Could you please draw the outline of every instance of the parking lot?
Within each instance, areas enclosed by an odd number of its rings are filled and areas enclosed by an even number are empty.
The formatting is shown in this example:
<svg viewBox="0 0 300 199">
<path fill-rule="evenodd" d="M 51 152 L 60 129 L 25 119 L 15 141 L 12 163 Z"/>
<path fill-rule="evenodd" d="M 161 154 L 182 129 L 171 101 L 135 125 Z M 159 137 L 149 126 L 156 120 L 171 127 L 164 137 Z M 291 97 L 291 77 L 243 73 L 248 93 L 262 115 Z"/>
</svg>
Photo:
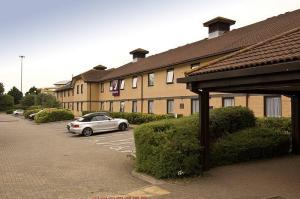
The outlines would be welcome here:
<svg viewBox="0 0 300 199">
<path fill-rule="evenodd" d="M 31 121 L 2 114 L 0 114 L 0 192 L 0 198 L 70 198 L 90 198 L 94 196 L 106 196 L 125 195 L 150 185 L 130 175 L 133 168 L 133 161 L 126 157 L 126 153 L 130 154 L 134 149 L 133 134 L 132 130 L 121 132 L 110 132 L 89 137 L 85 137 L 68 133 L 65 127 L 66 122 L 61 122 L 38 125 Z"/>
</svg>

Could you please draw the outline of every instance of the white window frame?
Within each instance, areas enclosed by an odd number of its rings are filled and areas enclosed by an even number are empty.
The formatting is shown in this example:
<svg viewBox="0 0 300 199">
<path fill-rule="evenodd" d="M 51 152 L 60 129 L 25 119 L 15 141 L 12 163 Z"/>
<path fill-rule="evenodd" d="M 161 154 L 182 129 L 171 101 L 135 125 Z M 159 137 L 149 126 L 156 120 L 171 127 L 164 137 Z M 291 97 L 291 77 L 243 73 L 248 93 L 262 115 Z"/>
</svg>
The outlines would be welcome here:
<svg viewBox="0 0 300 199">
<path fill-rule="evenodd" d="M 148 100 L 148 114 L 153 114 L 154 112 L 154 100 Z"/>
<path fill-rule="evenodd" d="M 265 116 L 268 117 L 282 117 L 282 101 L 281 96 L 264 96 L 264 103 L 265 109 L 264 107 Z M 271 104 L 268 104 L 269 103 Z M 276 104 L 277 103 L 279 104 Z"/>
<path fill-rule="evenodd" d="M 155 74 L 153 73 L 148 73 L 148 86 L 154 86 L 155 78 Z M 151 77 L 152 75 L 152 79 Z"/>
<path fill-rule="evenodd" d="M 120 90 L 124 90 L 125 86 L 125 80 L 123 79 L 121 80 L 120 81 Z"/>
<path fill-rule="evenodd" d="M 169 84 L 173 84 L 174 82 L 174 69 L 169 69 L 167 70 L 166 83 Z"/>
<path fill-rule="evenodd" d="M 168 99 L 167 102 L 167 114 L 174 114 L 174 100 L 172 99 Z M 169 102 L 170 103 L 172 104 L 171 108 L 170 106 Z M 170 110 L 171 109 L 173 110 Z"/>
<path fill-rule="evenodd" d="M 136 76 L 132 78 L 132 88 L 137 88 L 138 77 Z"/>
<path fill-rule="evenodd" d="M 223 107 L 231 107 L 235 106 L 235 98 L 233 97 L 223 97 L 222 99 L 222 103 Z M 229 104 L 229 99 L 231 101 Z"/>
</svg>

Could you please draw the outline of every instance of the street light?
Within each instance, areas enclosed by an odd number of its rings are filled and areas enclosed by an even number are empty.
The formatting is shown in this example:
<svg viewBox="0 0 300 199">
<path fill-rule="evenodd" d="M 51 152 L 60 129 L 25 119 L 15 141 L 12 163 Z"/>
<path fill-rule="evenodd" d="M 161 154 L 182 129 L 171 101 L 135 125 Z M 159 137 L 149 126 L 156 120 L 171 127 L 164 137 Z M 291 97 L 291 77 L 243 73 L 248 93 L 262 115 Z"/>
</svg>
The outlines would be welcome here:
<svg viewBox="0 0 300 199">
<path fill-rule="evenodd" d="M 22 55 L 20 56 L 19 57 L 21 61 L 21 91 L 23 94 L 22 89 L 22 83 L 23 69 L 23 59 L 26 57 Z"/>
</svg>

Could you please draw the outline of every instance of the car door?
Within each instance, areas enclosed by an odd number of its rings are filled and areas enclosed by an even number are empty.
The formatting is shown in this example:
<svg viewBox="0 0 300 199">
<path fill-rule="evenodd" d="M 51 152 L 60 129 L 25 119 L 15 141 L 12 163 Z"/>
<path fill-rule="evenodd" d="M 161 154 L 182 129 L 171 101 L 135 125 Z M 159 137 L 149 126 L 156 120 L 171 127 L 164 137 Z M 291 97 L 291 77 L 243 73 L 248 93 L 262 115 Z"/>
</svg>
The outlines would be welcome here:
<svg viewBox="0 0 300 199">
<path fill-rule="evenodd" d="M 108 128 L 113 129 L 117 129 L 118 127 L 118 121 L 112 118 L 106 116 L 106 117 L 108 121 L 107 126 L 108 124 Z"/>
<path fill-rule="evenodd" d="M 97 120 L 97 129 L 98 133 L 100 131 L 106 131 L 111 129 L 110 124 L 110 120 L 104 115 L 97 115 L 99 116 L 95 116 L 95 120 Z"/>
<path fill-rule="evenodd" d="M 90 121 L 89 124 L 90 126 L 93 130 L 93 132 L 97 132 L 101 131 L 101 124 L 99 120 L 100 119 L 99 116 L 93 116 Z"/>
</svg>

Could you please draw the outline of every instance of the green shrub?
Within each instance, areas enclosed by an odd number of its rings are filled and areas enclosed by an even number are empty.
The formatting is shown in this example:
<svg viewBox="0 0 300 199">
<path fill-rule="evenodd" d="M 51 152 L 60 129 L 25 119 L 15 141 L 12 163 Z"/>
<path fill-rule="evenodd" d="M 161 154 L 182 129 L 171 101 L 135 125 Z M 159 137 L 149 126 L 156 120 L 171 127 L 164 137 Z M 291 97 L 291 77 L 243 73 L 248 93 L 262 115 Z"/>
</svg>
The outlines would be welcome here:
<svg viewBox="0 0 300 199">
<path fill-rule="evenodd" d="M 213 141 L 214 141 L 223 136 L 237 131 L 243 129 L 256 126 L 255 125 L 255 123 L 256 119 L 252 111 L 246 107 L 242 107 L 238 106 L 240 107 L 234 107 L 218 108 L 211 110 L 210 115 L 210 126 L 209 124 L 210 132 L 210 136 L 212 140 Z"/>
<path fill-rule="evenodd" d="M 108 114 L 114 118 L 122 118 L 127 119 L 130 124 L 141 124 L 150 122 L 155 121 L 166 119 L 170 119 L 175 117 L 172 115 L 158 115 L 154 114 L 136 113 L 118 112 L 112 112 Z"/>
<path fill-rule="evenodd" d="M 211 166 L 223 165 L 263 158 L 269 158 L 282 155 L 288 153 L 290 149 L 290 138 L 288 134 L 282 132 L 277 130 L 257 127 L 254 127 L 237 132 L 220 139 L 211 146 L 211 155 L 210 153 L 211 161 L 210 159 Z"/>
<path fill-rule="evenodd" d="M 134 131 L 136 151 L 136 169 L 141 172 L 145 172 L 158 178 L 166 178 L 197 175 L 200 171 L 199 154 L 200 147 L 197 138 L 198 122 L 197 124 L 198 118 L 193 116 L 177 119 L 173 119 L 158 121 L 138 126 Z"/>
<path fill-rule="evenodd" d="M 4 111 L 7 110 L 12 109 L 12 108 L 14 104 L 14 98 L 12 96 L 8 95 L 1 95 L 0 98 L 0 111 Z"/>
<path fill-rule="evenodd" d="M 41 112 L 36 115 L 35 118 L 35 122 L 40 123 L 44 123 L 57 121 L 68 120 L 74 119 L 74 116 L 72 112 L 68 110 L 64 109 L 61 109 L 52 108 L 48 109 L 45 109 Z"/>
<path fill-rule="evenodd" d="M 10 110 L 6 110 L 6 114 L 12 114 L 14 110 L 12 109 L 8 109 Z"/>
<path fill-rule="evenodd" d="M 35 106 L 30 106 L 26 109 L 29 110 L 38 109 L 42 109 L 42 106 L 38 105 L 33 105 Z"/>
<path fill-rule="evenodd" d="M 291 119 L 289 118 L 277 118 L 268 117 L 264 118 L 258 118 L 256 122 L 256 125 L 260 127 L 267 128 L 269 128 L 291 133 L 292 129 Z"/>
<path fill-rule="evenodd" d="M 39 112 L 39 111 L 43 109 L 31 109 L 33 110 L 28 110 L 24 111 L 24 114 L 23 114 L 26 119 L 30 118 L 29 117 L 30 114 L 31 116 L 31 114 Z"/>
</svg>

